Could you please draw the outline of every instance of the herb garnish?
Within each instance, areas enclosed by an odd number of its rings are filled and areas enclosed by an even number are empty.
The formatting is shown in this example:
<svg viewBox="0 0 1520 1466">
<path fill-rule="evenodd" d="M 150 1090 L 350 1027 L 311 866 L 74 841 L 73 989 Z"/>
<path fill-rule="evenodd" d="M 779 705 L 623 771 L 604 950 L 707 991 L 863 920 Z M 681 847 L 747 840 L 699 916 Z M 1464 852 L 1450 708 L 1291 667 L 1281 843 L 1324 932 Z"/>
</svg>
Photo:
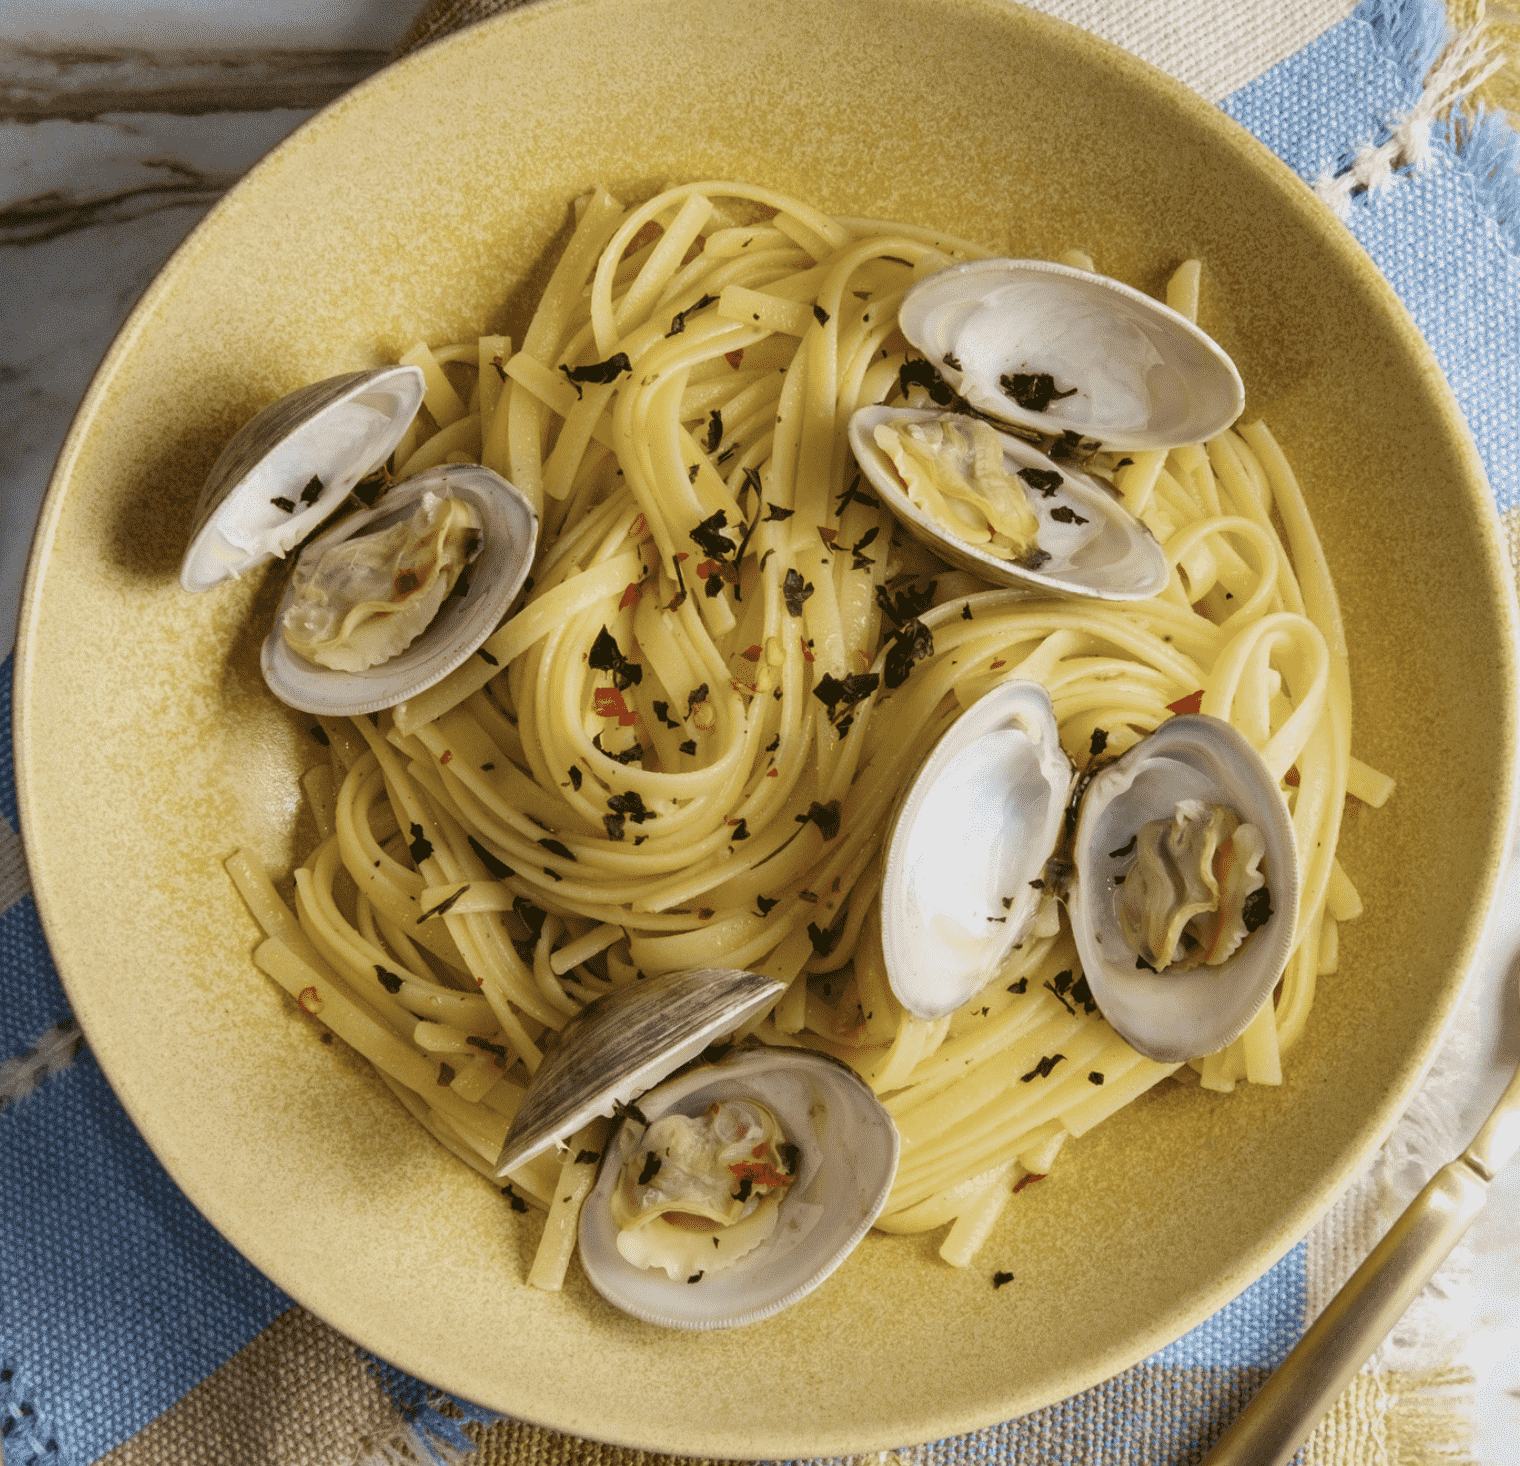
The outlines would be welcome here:
<svg viewBox="0 0 1520 1466">
<path fill-rule="evenodd" d="M 804 581 L 802 575 L 793 567 L 787 571 L 782 584 L 783 599 L 789 614 L 795 617 L 801 617 L 804 603 L 815 592 L 812 583 Z"/>
<path fill-rule="evenodd" d="M 1059 471 L 1033 468 L 1025 468 L 1017 471 L 1017 476 L 1031 488 L 1046 497 L 1051 497 L 1059 487 L 1064 478 Z"/>
<path fill-rule="evenodd" d="M 877 586 L 875 593 L 876 602 L 885 615 L 899 628 L 916 618 L 932 604 L 937 582 L 931 581 L 925 586 L 917 590 L 910 587 L 899 590 L 894 594 L 889 592 L 885 586 Z"/>
<path fill-rule="evenodd" d="M 832 800 L 825 804 L 815 801 L 811 803 L 806 813 L 795 817 L 797 824 L 816 824 L 826 841 L 834 839 L 839 833 L 842 818 L 840 801 Z"/>
<path fill-rule="evenodd" d="M 1272 914 L 1271 894 L 1268 887 L 1262 886 L 1247 896 L 1242 908 L 1242 921 L 1248 933 L 1253 932 L 1266 923 Z"/>
<path fill-rule="evenodd" d="M 643 666 L 627 660 L 623 655 L 616 641 L 604 623 L 588 655 L 588 664 L 595 670 L 611 672 L 614 686 L 620 691 L 642 682 Z"/>
<path fill-rule="evenodd" d="M 912 360 L 904 362 L 899 371 L 899 390 L 903 397 L 907 398 L 909 387 L 916 385 L 924 389 L 937 406 L 950 406 L 956 401 L 955 393 L 927 360 Z"/>
<path fill-rule="evenodd" d="M 479 842 L 472 834 L 467 837 L 469 845 L 488 870 L 489 874 L 498 881 L 507 879 L 515 874 L 513 870 Z"/>
<path fill-rule="evenodd" d="M 575 389 L 578 401 L 582 398 L 581 384 L 607 385 L 615 381 L 618 376 L 631 371 L 631 363 L 626 353 L 619 351 L 605 361 L 574 368 L 561 364 L 559 369 Z"/>
<path fill-rule="evenodd" d="M 716 297 L 704 293 L 694 304 L 679 312 L 672 319 L 670 329 L 665 333 L 667 338 L 680 334 L 684 331 L 687 317 L 715 303 Z"/>
<path fill-rule="evenodd" d="M 1065 1060 L 1065 1054 L 1058 1054 L 1044 1056 L 1040 1059 L 1034 1069 L 1020 1077 L 1020 1082 L 1028 1083 L 1036 1078 L 1044 1078 L 1049 1076 L 1056 1064 Z"/>
<path fill-rule="evenodd" d="M 1010 373 L 999 376 L 999 385 L 1003 392 L 1014 400 L 1021 409 L 1034 412 L 1046 412 L 1051 403 L 1076 394 L 1077 388 L 1058 391 L 1053 377 L 1050 373 L 1036 372 L 1032 373 Z"/>
<path fill-rule="evenodd" d="M 841 680 L 826 672 L 813 689 L 813 693 L 827 708 L 828 720 L 839 738 L 844 737 L 853 723 L 853 714 L 848 710 L 874 693 L 881 679 L 876 673 L 849 674 Z"/>
<path fill-rule="evenodd" d="M 434 916 L 440 916 L 448 912 L 468 890 L 468 883 L 446 898 L 436 906 L 422 913 L 417 920 L 417 925 Z"/>
<path fill-rule="evenodd" d="M 374 969 L 378 980 L 388 993 L 392 995 L 399 993 L 403 981 L 401 977 L 380 965 L 376 964 Z"/>
<path fill-rule="evenodd" d="M 917 662 L 932 655 L 934 648 L 932 632 L 919 620 L 915 618 L 905 623 L 896 633 L 884 660 L 883 680 L 888 689 L 895 689 L 903 685 Z"/>
</svg>

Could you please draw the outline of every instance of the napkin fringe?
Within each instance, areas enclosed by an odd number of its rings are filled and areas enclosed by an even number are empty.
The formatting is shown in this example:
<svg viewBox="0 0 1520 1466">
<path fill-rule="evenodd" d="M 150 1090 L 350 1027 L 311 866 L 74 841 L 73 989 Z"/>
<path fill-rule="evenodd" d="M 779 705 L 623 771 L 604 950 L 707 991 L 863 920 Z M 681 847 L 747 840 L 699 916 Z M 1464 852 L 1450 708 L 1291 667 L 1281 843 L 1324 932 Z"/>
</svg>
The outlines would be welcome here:
<svg viewBox="0 0 1520 1466">
<path fill-rule="evenodd" d="M 68 1068 L 83 1048 L 83 1035 L 72 1018 L 59 1022 L 47 1030 L 30 1052 L 19 1058 L 9 1059 L 0 1064 L 0 1111 L 4 1110 L 8 1104 L 26 1098 L 47 1078 Z"/>
<path fill-rule="evenodd" d="M 1471 1424 L 1476 1405 L 1476 1376 L 1466 1367 L 1454 1366 L 1411 1374 L 1394 1371 L 1377 1377 L 1388 1397 L 1384 1419 L 1384 1432 L 1389 1466 L 1472 1466 L 1474 1459 L 1470 1451 Z"/>
<path fill-rule="evenodd" d="M 1502 127 L 1483 126 L 1481 113 L 1471 117 L 1463 110 L 1482 85 L 1505 67 L 1505 57 L 1482 12 L 1474 23 L 1451 32 L 1444 6 L 1437 0 L 1384 0 L 1358 8 L 1358 16 L 1370 29 L 1379 48 L 1397 64 L 1416 74 L 1424 67 L 1419 97 L 1403 115 L 1388 119 L 1378 142 L 1363 142 L 1347 162 L 1314 182 L 1315 193 L 1341 218 L 1346 218 L 1357 196 L 1386 192 L 1400 178 L 1430 162 L 1434 126 L 1445 119 L 1447 139 L 1458 150 L 1475 147 L 1493 155 L 1496 166 L 1505 152 L 1513 163 L 1516 139 Z M 1502 193 L 1515 191 L 1515 182 L 1491 176 L 1480 159 L 1465 158 L 1476 187 L 1492 184 Z M 1490 201 L 1503 219 L 1513 212 L 1497 197 Z"/>
</svg>

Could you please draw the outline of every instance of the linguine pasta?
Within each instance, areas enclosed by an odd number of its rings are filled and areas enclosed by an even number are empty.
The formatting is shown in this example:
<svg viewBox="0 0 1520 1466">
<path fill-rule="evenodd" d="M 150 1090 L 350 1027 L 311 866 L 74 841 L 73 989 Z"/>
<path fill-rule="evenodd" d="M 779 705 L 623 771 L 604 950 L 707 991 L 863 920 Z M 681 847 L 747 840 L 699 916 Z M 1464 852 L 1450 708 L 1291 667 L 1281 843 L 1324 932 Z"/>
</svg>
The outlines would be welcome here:
<svg viewBox="0 0 1520 1466">
<path fill-rule="evenodd" d="M 396 478 L 445 461 L 483 461 L 533 498 L 544 530 L 526 596 L 475 657 L 432 688 L 379 717 L 324 722 L 332 759 L 305 779 L 322 841 L 295 876 L 293 914 L 246 855 L 228 863 L 267 934 L 255 959 L 300 1005 L 364 1054 L 410 1112 L 461 1160 L 490 1176 L 510 1116 L 551 1035 L 588 1000 L 642 976 L 697 966 L 753 969 L 789 984 L 752 1037 L 824 1051 L 854 1068 L 883 1099 L 902 1135 L 902 1165 L 879 1227 L 899 1233 L 949 1226 L 942 1255 L 964 1266 L 1023 1180 L 1046 1173 L 1061 1146 L 1169 1076 L 1216 1091 L 1281 1080 L 1280 1058 L 1304 1027 L 1318 974 L 1334 970 L 1337 928 L 1359 905 L 1334 851 L 1346 793 L 1380 804 L 1392 785 L 1353 759 L 1344 636 L 1327 567 L 1293 472 L 1261 423 L 1174 451 L 1098 455 L 1092 465 L 1165 547 L 1171 582 L 1153 601 L 1122 604 L 1039 598 L 949 571 L 901 531 L 853 466 L 844 427 L 856 407 L 897 398 L 909 357 L 895 309 L 914 280 L 984 249 L 925 229 L 832 217 L 759 187 L 682 185 L 629 210 L 601 189 L 579 204 L 577 225 L 518 350 L 503 337 L 407 354 L 427 375 L 426 413 L 396 452 Z M 932 1022 L 906 1015 L 888 988 L 876 913 L 884 836 L 898 793 L 939 736 L 978 695 L 1014 676 L 1045 685 L 1076 768 L 1121 752 L 1178 710 L 1229 719 L 1263 754 L 1291 809 L 1303 885 L 1296 945 L 1276 998 L 1229 1047 L 1180 1069 L 1141 1057 L 1110 1029 L 1087 994 L 1069 929 L 1054 897 L 986 990 L 959 1012 Z M 515 1204 L 553 1202 L 561 1163 L 541 1158 L 511 1177 Z M 573 1218 L 559 1204 L 544 1245 L 549 1286 L 562 1275 Z M 1168 303 L 1195 318 L 1199 269 L 1189 261 L 1173 277 Z"/>
</svg>

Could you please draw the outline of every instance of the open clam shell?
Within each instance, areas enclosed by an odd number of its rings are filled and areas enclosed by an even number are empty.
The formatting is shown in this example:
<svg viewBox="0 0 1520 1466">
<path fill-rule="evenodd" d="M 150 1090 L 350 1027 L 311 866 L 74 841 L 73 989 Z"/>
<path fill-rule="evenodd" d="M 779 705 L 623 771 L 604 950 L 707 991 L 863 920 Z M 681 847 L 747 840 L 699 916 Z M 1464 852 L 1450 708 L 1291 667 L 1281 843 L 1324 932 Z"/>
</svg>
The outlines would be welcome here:
<svg viewBox="0 0 1520 1466">
<path fill-rule="evenodd" d="M 423 373 L 415 366 L 399 366 L 337 376 L 297 390 L 267 407 L 241 428 L 227 444 L 211 470 L 197 504 L 188 547 L 180 565 L 180 586 L 197 593 L 284 554 L 302 541 L 338 508 L 357 482 L 386 461 L 415 415 L 424 393 Z"/>
<path fill-rule="evenodd" d="M 993 689 L 968 708 L 941 738 L 909 786 L 888 838 L 880 906 L 884 956 L 890 985 L 905 1009 L 923 1019 L 939 1018 L 968 1002 L 989 980 L 1032 923 L 1042 893 L 1034 885 L 1059 839 L 1074 770 L 1061 746 L 1050 697 L 1038 683 L 1011 680 Z"/>
<path fill-rule="evenodd" d="M 324 550 L 361 534 L 378 533 L 410 517 L 425 494 L 460 497 L 475 507 L 483 523 L 481 550 L 429 624 L 403 651 L 363 671 L 342 671 L 309 661 L 291 648 L 283 631 L 284 618 L 295 598 L 294 579 L 286 588 L 260 657 L 266 683 L 281 700 L 302 711 L 336 716 L 356 715 L 395 705 L 432 685 L 466 660 L 496 628 L 527 576 L 536 548 L 538 521 L 534 507 L 515 487 L 488 469 L 470 463 L 431 469 L 392 488 L 374 508 L 354 514 L 308 544 L 297 563 L 297 569 L 320 556 Z"/>
<path fill-rule="evenodd" d="M 703 968 L 665 974 L 616 989 L 593 1002 L 565 1026 L 546 1053 L 509 1128 L 496 1166 L 501 1177 L 570 1135 L 598 1115 L 610 1115 L 735 1029 L 782 995 L 785 984 L 748 971 Z"/>
<path fill-rule="evenodd" d="M 900 1144 L 895 1124 L 866 1084 L 847 1068 L 826 1056 L 803 1050 L 752 1049 L 683 1073 L 639 1098 L 639 1110 L 651 1122 L 673 1112 L 696 1116 L 723 1100 L 758 1098 L 773 1112 L 799 1154 L 795 1177 L 779 1204 L 776 1227 L 758 1247 L 727 1268 L 673 1281 L 662 1268 L 638 1268 L 619 1253 L 610 1202 L 625 1161 L 636 1155 L 643 1127 L 625 1122 L 612 1143 L 580 1218 L 580 1258 L 591 1283 L 610 1303 L 640 1319 L 663 1326 L 697 1330 L 738 1326 L 765 1318 L 808 1294 L 832 1273 L 865 1235 L 883 1206 L 895 1176 Z"/>
<path fill-rule="evenodd" d="M 1172 717 L 1092 780 L 1083 797 L 1072 851 L 1076 875 L 1067 897 L 1072 926 L 1089 989 L 1108 1022 L 1138 1051 L 1162 1062 L 1180 1062 L 1214 1052 L 1240 1035 L 1272 992 L 1291 952 L 1299 900 L 1298 862 L 1290 815 L 1277 785 L 1249 742 L 1229 724 L 1203 714 Z M 1155 972 L 1140 964 L 1120 926 L 1121 885 L 1132 862 L 1133 836 L 1148 822 L 1169 818 L 1184 798 L 1225 805 L 1262 832 L 1267 846 L 1262 865 L 1271 899 L 1271 914 L 1221 965 Z"/>
<path fill-rule="evenodd" d="M 857 410 L 850 419 L 848 437 L 858 464 L 908 530 L 947 561 L 995 585 L 1116 601 L 1145 599 L 1163 591 L 1170 575 L 1164 552 L 1151 534 L 1105 486 L 1069 465 L 1057 463 L 1028 443 L 1006 434 L 999 434 L 1008 473 L 1030 470 L 1039 475 L 1056 474 L 1060 482 L 1048 493 L 1027 486 L 1028 501 L 1039 521 L 1038 546 L 1049 557 L 1034 569 L 989 553 L 957 534 L 912 501 L 893 462 L 873 436 L 882 423 L 972 420 L 930 410 L 875 406 Z"/>
<path fill-rule="evenodd" d="M 1237 369 L 1216 342 L 1186 318 L 1140 292 L 1107 277 L 1045 261 L 990 259 L 957 263 L 918 282 L 905 295 L 898 317 L 904 336 L 925 355 L 955 391 L 976 410 L 1044 436 L 1073 432 L 1113 449 L 1145 450 L 1202 441 L 1232 424 L 1244 408 L 1244 389 Z"/>
</svg>

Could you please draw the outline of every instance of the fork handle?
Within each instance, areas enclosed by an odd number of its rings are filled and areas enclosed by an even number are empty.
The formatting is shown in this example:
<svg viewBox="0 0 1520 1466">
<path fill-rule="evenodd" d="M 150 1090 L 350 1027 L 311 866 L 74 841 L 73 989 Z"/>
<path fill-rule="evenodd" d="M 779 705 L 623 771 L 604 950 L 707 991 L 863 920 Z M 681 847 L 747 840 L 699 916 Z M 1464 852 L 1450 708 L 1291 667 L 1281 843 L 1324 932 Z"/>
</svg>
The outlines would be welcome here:
<svg viewBox="0 0 1520 1466">
<path fill-rule="evenodd" d="M 1285 1466 L 1462 1236 L 1486 1202 L 1490 1173 L 1487 1168 L 1466 1153 L 1437 1171 L 1209 1453 L 1201 1466 Z"/>
</svg>

